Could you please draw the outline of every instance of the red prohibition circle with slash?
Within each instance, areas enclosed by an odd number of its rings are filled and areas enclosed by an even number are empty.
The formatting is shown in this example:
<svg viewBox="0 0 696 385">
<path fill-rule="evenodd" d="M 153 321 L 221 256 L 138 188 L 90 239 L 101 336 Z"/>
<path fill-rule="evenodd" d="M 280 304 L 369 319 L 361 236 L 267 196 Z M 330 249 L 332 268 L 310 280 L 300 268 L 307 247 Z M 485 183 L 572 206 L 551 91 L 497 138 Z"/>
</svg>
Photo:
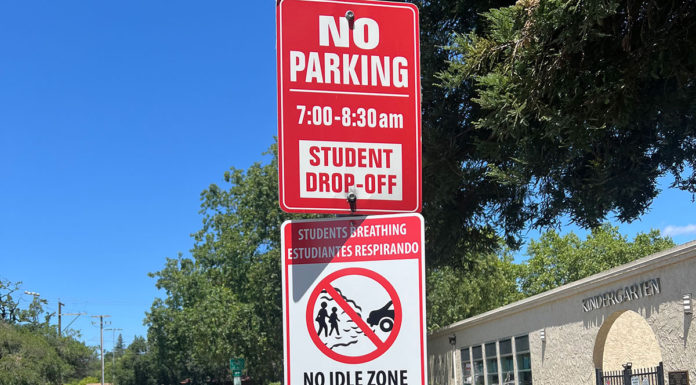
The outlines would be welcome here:
<svg viewBox="0 0 696 385">
<path fill-rule="evenodd" d="M 308 302 L 306 316 L 307 328 L 314 344 L 327 356 L 339 362 L 350 364 L 358 364 L 368 362 L 380 356 L 389 349 L 397 337 L 400 329 L 402 318 L 402 312 L 400 300 L 393 286 L 382 276 L 374 271 L 363 268 L 347 268 L 331 273 L 319 282 L 310 296 Z M 382 341 L 360 316 L 334 288 L 331 283 L 339 278 L 354 275 L 366 277 L 375 281 L 381 285 L 389 295 L 394 308 L 394 324 L 387 339 Z M 314 310 L 316 302 L 322 291 L 326 292 L 341 308 L 370 340 L 375 345 L 376 349 L 366 354 L 358 356 L 352 356 L 336 353 L 325 344 L 316 333 L 314 322 Z"/>
</svg>

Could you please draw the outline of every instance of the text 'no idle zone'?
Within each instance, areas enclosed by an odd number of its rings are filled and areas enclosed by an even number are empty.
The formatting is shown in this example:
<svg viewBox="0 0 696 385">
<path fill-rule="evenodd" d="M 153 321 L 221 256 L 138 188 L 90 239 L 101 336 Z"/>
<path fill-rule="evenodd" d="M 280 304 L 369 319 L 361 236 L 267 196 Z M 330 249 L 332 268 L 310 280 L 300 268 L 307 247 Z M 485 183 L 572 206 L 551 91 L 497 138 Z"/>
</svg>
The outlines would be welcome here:
<svg viewBox="0 0 696 385">
<path fill-rule="evenodd" d="M 333 372 L 304 372 L 304 385 L 408 385 L 407 370 L 379 370 L 377 371 L 347 371 L 343 372 L 339 371 Z"/>
</svg>

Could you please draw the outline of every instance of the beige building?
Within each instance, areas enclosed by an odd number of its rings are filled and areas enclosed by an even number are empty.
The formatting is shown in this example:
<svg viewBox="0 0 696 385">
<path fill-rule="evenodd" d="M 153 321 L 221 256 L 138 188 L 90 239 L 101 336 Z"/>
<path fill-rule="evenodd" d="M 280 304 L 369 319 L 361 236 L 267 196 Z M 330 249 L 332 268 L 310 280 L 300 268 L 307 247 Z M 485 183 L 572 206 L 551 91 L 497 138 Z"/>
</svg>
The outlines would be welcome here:
<svg viewBox="0 0 696 385">
<path fill-rule="evenodd" d="M 456 323 L 431 333 L 428 338 L 429 385 L 561 385 L 630 384 L 634 385 L 683 384 L 696 384 L 696 334 L 693 310 L 696 293 L 696 242 L 691 242 L 549 291 Z"/>
</svg>

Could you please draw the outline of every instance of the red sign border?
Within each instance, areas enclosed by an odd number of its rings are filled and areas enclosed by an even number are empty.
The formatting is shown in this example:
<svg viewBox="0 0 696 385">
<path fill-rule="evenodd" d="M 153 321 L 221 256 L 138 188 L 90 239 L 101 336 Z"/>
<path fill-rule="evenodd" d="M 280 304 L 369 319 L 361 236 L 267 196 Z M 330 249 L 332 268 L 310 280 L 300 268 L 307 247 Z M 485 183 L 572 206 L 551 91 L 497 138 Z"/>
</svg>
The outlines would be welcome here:
<svg viewBox="0 0 696 385">
<path fill-rule="evenodd" d="M 419 213 L 406 213 L 404 214 L 398 214 L 384 215 L 372 218 L 365 216 L 358 216 L 351 218 L 341 218 L 293 220 L 289 220 L 284 222 L 281 227 L 281 263 L 283 272 L 282 277 L 282 287 L 284 294 L 282 297 L 282 307 L 284 315 L 283 331 L 284 335 L 283 353 L 286 384 L 292 385 L 291 379 L 290 360 L 290 336 L 288 330 L 290 322 L 290 315 L 288 310 L 289 294 L 290 296 L 288 275 L 291 264 L 287 264 L 284 257 L 286 228 L 293 223 L 312 222 L 322 222 L 343 221 L 353 219 L 368 221 L 372 219 L 399 218 L 417 217 L 420 223 L 421 239 L 421 252 L 419 258 L 418 268 L 419 286 L 419 311 L 420 333 L 419 337 L 420 343 L 420 360 L 421 380 L 420 385 L 427 385 L 426 379 L 427 375 L 427 367 L 425 363 L 427 350 L 426 341 L 425 296 L 425 253 L 423 248 L 425 244 L 424 233 L 424 219 Z"/>
<path fill-rule="evenodd" d="M 401 302 L 395 290 L 389 281 L 381 275 L 369 269 L 355 267 L 351 267 L 335 271 L 322 279 L 316 286 L 309 299 L 306 314 L 306 319 L 308 330 L 313 341 L 318 348 L 327 356 L 339 362 L 350 364 L 358 364 L 368 362 L 380 356 L 388 350 L 396 339 L 400 330 L 402 319 Z M 393 304 L 395 313 L 393 329 L 391 330 L 388 338 L 374 351 L 365 355 L 352 357 L 339 354 L 328 348 L 315 333 L 312 333 L 310 327 L 314 330 L 314 318 L 313 309 L 319 296 L 322 291 L 322 284 L 326 282 L 331 282 L 347 275 L 361 275 L 372 279 L 384 287 L 391 299 Z"/>
<path fill-rule="evenodd" d="M 416 70 L 414 92 L 416 116 L 421 117 L 421 101 L 419 12 L 416 5 L 409 3 L 392 3 L 384 1 L 344 0 L 278 0 L 276 17 L 277 73 L 278 105 L 278 166 L 279 204 L 282 210 L 289 213 L 305 213 L 344 214 L 352 212 L 346 200 L 343 208 L 338 207 L 341 198 L 297 198 L 299 200 L 308 202 L 305 206 L 291 206 L 286 203 L 284 156 L 285 152 L 284 145 L 283 92 L 281 92 L 283 83 L 282 51 L 282 4 L 290 1 L 301 2 L 339 3 L 390 8 L 410 9 L 414 15 L 414 51 Z M 416 184 L 415 207 L 403 209 L 358 208 L 357 213 L 361 215 L 374 214 L 420 213 L 422 209 L 422 150 L 417 153 L 414 169 L 416 176 Z M 422 120 L 417 118 L 415 140 L 418 146 L 422 146 Z M 310 202 L 320 202 L 324 205 L 315 204 Z M 405 191 L 407 186 L 403 186 Z M 319 207 L 309 207 L 314 205 Z"/>
</svg>

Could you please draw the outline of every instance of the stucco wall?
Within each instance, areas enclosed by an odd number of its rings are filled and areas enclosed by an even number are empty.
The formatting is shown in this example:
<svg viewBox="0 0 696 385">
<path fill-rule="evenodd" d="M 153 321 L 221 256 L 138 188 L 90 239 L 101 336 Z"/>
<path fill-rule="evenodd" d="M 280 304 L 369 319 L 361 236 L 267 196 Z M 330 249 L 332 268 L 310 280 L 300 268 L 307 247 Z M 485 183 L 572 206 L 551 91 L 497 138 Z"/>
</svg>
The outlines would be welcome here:
<svg viewBox="0 0 696 385">
<path fill-rule="evenodd" d="M 662 269 L 663 274 L 674 282 L 664 286 L 665 296 L 670 301 L 661 304 L 657 310 L 648 314 L 647 320 L 655 333 L 662 352 L 665 374 L 669 371 L 690 370 L 689 376 L 692 382 L 696 382 L 696 334 L 694 330 L 696 323 L 693 315 L 686 315 L 683 310 L 682 299 L 683 294 L 690 293 L 696 296 L 696 258 L 692 258 L 682 263 Z"/>
<path fill-rule="evenodd" d="M 453 373 L 452 347 L 449 343 L 447 337 L 446 337 L 430 340 L 428 340 L 428 384 L 453 384 Z M 460 365 L 455 365 L 454 367 L 457 371 L 457 376 L 461 376 L 461 370 Z M 457 353 L 456 358 L 456 362 L 459 363 L 461 359 Z"/>
<path fill-rule="evenodd" d="M 666 373 L 671 370 L 690 370 L 690 377 L 696 379 L 696 337 L 693 328 L 695 322 L 693 316 L 683 314 L 682 295 L 686 293 L 696 293 L 696 242 L 666 252 L 655 255 L 586 279 L 455 324 L 435 332 L 428 339 L 430 385 L 462 385 L 459 349 L 476 344 L 482 344 L 508 337 L 529 334 L 532 370 L 535 385 L 581 384 L 591 385 L 595 384 L 595 362 L 603 362 L 603 355 L 598 356 L 595 343 L 599 336 L 599 345 L 604 341 L 600 329 L 606 320 L 614 321 L 625 311 L 632 310 L 643 318 L 655 334 Z M 654 278 L 660 278 L 661 292 L 652 296 L 626 301 L 588 312 L 583 310 L 583 299 Z M 456 334 L 456 382 L 452 375 L 452 348 L 447 339 L 452 334 Z M 615 362 L 628 361 L 631 357 L 614 357 Z M 540 330 L 545 330 L 546 340 L 541 342 Z M 606 354 L 621 354 L 615 351 Z"/>
<path fill-rule="evenodd" d="M 634 367 L 639 368 L 656 367 L 662 360 L 661 350 L 655 335 L 650 326 L 640 314 L 632 311 L 627 311 L 620 314 L 611 326 L 604 343 L 604 347 L 602 357 L 602 369 L 606 371 L 611 370 L 615 371 L 622 370 L 624 364 L 631 362 Z M 601 344 L 601 341 L 597 341 L 597 345 Z"/>
</svg>

